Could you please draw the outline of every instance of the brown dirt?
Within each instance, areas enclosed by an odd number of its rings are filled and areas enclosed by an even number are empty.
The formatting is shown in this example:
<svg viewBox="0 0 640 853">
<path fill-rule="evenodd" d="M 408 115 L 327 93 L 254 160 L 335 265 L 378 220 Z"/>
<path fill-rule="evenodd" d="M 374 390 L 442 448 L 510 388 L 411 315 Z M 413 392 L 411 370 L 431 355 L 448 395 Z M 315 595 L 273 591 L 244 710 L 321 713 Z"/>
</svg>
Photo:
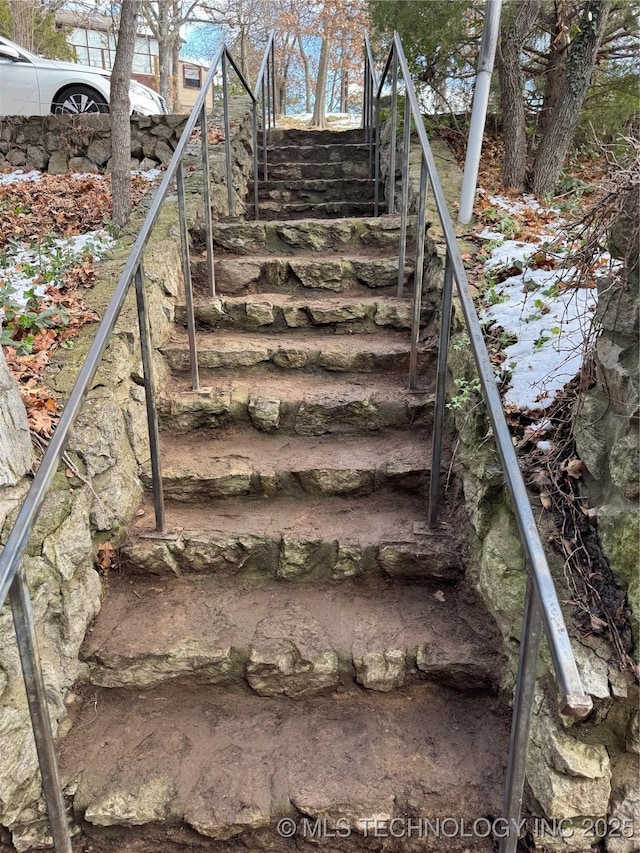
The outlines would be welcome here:
<svg viewBox="0 0 640 853">
<path fill-rule="evenodd" d="M 168 777 L 175 784 L 174 808 L 192 820 L 222 823 L 253 803 L 272 816 L 270 829 L 249 830 L 242 838 L 217 841 L 196 835 L 177 818 L 165 828 L 151 825 L 132 829 L 84 827 L 91 835 L 75 842 L 78 853 L 139 853 L 266 850 L 276 853 L 317 848 L 307 839 L 284 840 L 272 827 L 279 816 L 292 816 L 301 826 L 302 809 L 314 814 L 341 802 L 362 803 L 362 816 L 371 812 L 371 802 L 387 802 L 398 817 L 475 819 L 499 814 L 503 764 L 507 747 L 505 709 L 499 700 L 480 696 L 466 697 L 425 683 L 393 694 L 374 695 L 355 689 L 308 701 L 257 698 L 244 689 L 200 692 L 170 686 L 141 694 L 124 691 L 89 690 L 81 697 L 72 736 L 62 746 L 62 771 L 66 780 L 82 778 L 78 798 L 105 796 L 113 787 L 134 792 L 148 778 Z M 365 837 L 354 832 L 350 838 L 326 842 L 323 851 L 394 850 L 471 851 L 490 851 L 493 844 L 469 838 L 400 840 Z"/>
</svg>

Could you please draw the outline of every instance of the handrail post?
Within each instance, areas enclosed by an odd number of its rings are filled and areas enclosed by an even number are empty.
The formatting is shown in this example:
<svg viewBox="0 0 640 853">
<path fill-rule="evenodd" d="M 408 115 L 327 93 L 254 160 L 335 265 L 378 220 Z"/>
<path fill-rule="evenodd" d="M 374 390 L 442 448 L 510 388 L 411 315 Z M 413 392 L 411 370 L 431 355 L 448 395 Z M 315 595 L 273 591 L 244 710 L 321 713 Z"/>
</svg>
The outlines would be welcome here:
<svg viewBox="0 0 640 853">
<path fill-rule="evenodd" d="M 213 297 L 216 293 L 212 226 L 210 178 L 207 112 L 205 99 L 203 103 L 201 114 L 201 139 L 203 174 L 203 194 L 207 265 L 207 277 L 209 288 L 209 295 Z"/>
<path fill-rule="evenodd" d="M 409 369 L 409 390 L 416 390 L 418 348 L 419 342 L 423 276 L 425 247 L 427 183 L 428 178 L 427 167 L 424 157 L 422 157 L 421 166 L 419 201 L 416 231 L 416 257 L 414 277 L 414 294 L 411 339 L 411 347 Z"/>
<path fill-rule="evenodd" d="M 400 211 L 401 216 L 398 273 L 397 296 L 402 298 L 404 287 L 404 271 L 406 255 L 406 245 L 408 210 L 409 184 L 410 140 L 411 112 L 409 99 L 405 97 L 404 124 L 403 132 L 402 177 Z"/>
<path fill-rule="evenodd" d="M 373 119 L 373 103 L 374 99 L 373 90 L 373 84 L 371 78 L 371 69 L 369 63 L 369 74 L 367 80 L 368 93 L 367 110 L 367 138 L 369 146 L 369 178 L 374 179 L 374 142 Z"/>
<path fill-rule="evenodd" d="M 234 209 L 233 192 L 231 151 L 228 91 L 226 50 L 222 56 L 222 77 L 223 99 L 223 112 L 225 147 L 226 173 L 228 213 L 231 217 L 235 213 Z"/>
<path fill-rule="evenodd" d="M 365 49 L 364 66 L 363 87 L 362 112 L 361 125 L 362 129 L 366 129 L 367 124 L 366 120 L 367 106 L 367 91 L 368 69 L 368 58 L 366 54 L 366 47 Z"/>
<path fill-rule="evenodd" d="M 268 130 L 268 136 L 270 139 L 271 123 L 271 84 L 270 63 L 268 60 L 267 63 L 265 72 L 266 88 L 266 102 L 267 124 L 266 128 L 263 128 L 263 132 Z"/>
<path fill-rule="evenodd" d="M 272 71 L 271 75 L 272 93 L 273 128 L 277 127 L 276 126 L 276 83 L 275 60 L 275 45 L 276 44 L 272 43 L 271 50 L 271 59 Z"/>
<path fill-rule="evenodd" d="M 13 619 L 34 737 L 53 842 L 56 853 L 72 853 L 71 842 L 48 707 L 46 691 L 41 668 L 31 602 L 23 565 L 20 563 L 9 591 Z"/>
<path fill-rule="evenodd" d="M 182 266 L 185 296 L 186 315 L 190 356 L 190 367 L 192 387 L 194 391 L 199 389 L 199 378 L 194 311 L 190 263 L 188 235 L 186 217 L 186 206 L 183 165 L 181 160 L 176 171 L 179 220 L 180 227 Z"/>
<path fill-rule="evenodd" d="M 257 118 L 257 105 L 255 101 L 252 104 L 252 135 L 253 147 L 254 199 L 254 217 L 256 221 L 259 220 L 259 176 L 258 172 L 259 168 L 258 161 L 258 141 Z"/>
<path fill-rule="evenodd" d="M 397 107 L 398 85 L 398 67 L 397 54 L 394 47 L 392 47 L 393 54 L 392 75 L 392 97 L 391 120 L 391 142 L 389 166 L 389 188 L 388 213 L 392 215 L 395 211 L 395 182 L 397 135 Z"/>
<path fill-rule="evenodd" d="M 525 597 L 522 632 L 515 692 L 504 798 L 503 817 L 507 824 L 507 835 L 502 837 L 499 844 L 499 853 L 515 853 L 519 834 L 517 830 L 521 813 L 526 765 L 527 752 L 535 693 L 536 672 L 542 628 L 540 602 L 532 578 L 528 576 Z"/>
<path fill-rule="evenodd" d="M 149 438 L 152 481 L 156 527 L 157 532 L 162 533 L 165 528 L 165 511 L 161 468 L 158 425 L 153 367 L 151 351 L 150 329 L 148 317 L 143 261 L 141 259 L 135 274 L 135 286 L 144 382 L 148 432 Z"/>
<path fill-rule="evenodd" d="M 263 180 L 268 181 L 267 145 L 266 107 L 265 76 L 263 76 L 261 85 L 262 107 L 262 137 L 263 159 Z"/>
<path fill-rule="evenodd" d="M 380 121 L 379 117 L 380 113 L 380 108 L 379 99 L 376 95 L 375 104 L 375 128 L 374 126 L 375 140 L 374 167 L 374 178 L 375 182 L 374 189 L 374 216 L 379 216 L 380 175 Z"/>
<path fill-rule="evenodd" d="M 440 506 L 440 476 L 445 400 L 446 379 L 451 323 L 453 280 L 453 270 L 450 255 L 447 250 L 442 294 L 437 369 L 435 410 L 432 434 L 432 461 L 430 474 L 429 507 L 429 526 L 434 527 L 438 518 Z"/>
</svg>

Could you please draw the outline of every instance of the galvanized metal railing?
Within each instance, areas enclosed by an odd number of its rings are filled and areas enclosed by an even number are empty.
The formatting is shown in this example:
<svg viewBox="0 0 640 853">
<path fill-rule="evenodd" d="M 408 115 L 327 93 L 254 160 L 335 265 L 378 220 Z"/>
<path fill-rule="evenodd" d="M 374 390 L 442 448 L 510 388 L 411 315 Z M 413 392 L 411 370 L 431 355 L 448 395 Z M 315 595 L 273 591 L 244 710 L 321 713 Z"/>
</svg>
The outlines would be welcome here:
<svg viewBox="0 0 640 853">
<path fill-rule="evenodd" d="M 254 92 L 254 100 L 261 103 L 262 125 L 262 177 L 264 181 L 268 180 L 267 146 L 271 135 L 271 131 L 276 125 L 276 103 L 275 84 L 276 80 L 275 65 L 275 53 L 274 30 L 269 37 L 259 72 Z M 255 174 L 255 218 L 258 219 L 257 168 Z M 254 137 L 254 150 L 257 151 L 257 142 Z"/>
<path fill-rule="evenodd" d="M 209 291 L 213 295 L 215 291 L 210 193 L 210 175 L 207 127 L 207 97 L 213 90 L 215 76 L 221 71 L 226 168 L 229 214 L 234 214 L 228 87 L 228 65 L 232 66 L 243 88 L 251 98 L 253 119 L 255 209 L 257 219 L 257 108 L 261 100 L 263 123 L 268 117 L 269 127 L 275 123 L 274 89 L 270 82 L 274 75 L 274 36 L 271 32 L 255 95 L 224 44 L 217 53 L 127 261 L 31 486 L 0 556 L 0 610 L 9 596 L 51 831 L 56 853 L 72 853 L 72 849 L 39 655 L 32 607 L 23 565 L 23 557 L 48 489 L 56 473 L 71 431 L 89 391 L 133 281 L 137 303 L 150 449 L 156 530 L 160 534 L 166 529 L 152 360 L 152 349 L 146 300 L 143 253 L 163 205 L 175 180 L 177 187 L 183 270 L 190 346 L 192 385 L 198 387 L 197 359 L 186 214 L 183 161 L 193 132 L 199 123 L 201 134 L 204 216 L 206 239 Z M 266 74 L 267 86 L 260 84 L 270 63 L 271 71 Z"/>
<path fill-rule="evenodd" d="M 398 295 L 403 291 L 406 244 L 411 122 L 415 125 L 421 157 L 420 182 L 418 200 L 409 386 L 416 387 L 424 259 L 427 189 L 430 182 L 446 246 L 446 256 L 441 305 L 429 504 L 429 523 L 433 526 L 439 517 L 442 443 L 445 406 L 445 386 L 452 314 L 453 286 L 454 279 L 496 445 L 529 569 L 527 583 L 502 817 L 506 819 L 509 832 L 500 841 L 500 853 L 515 853 L 522 803 L 526 761 L 540 642 L 543 626 L 550 650 L 560 696 L 561 713 L 583 718 L 592 710 L 591 697 L 583 690 L 559 602 L 504 414 L 492 367 L 435 163 L 401 40 L 396 32 L 381 75 L 375 73 L 369 39 L 365 35 L 365 77 L 363 85 L 363 121 L 370 147 L 371 174 L 376 183 L 376 214 L 378 210 L 380 175 L 380 99 L 391 73 L 391 135 L 388 212 L 395 212 L 395 184 L 399 77 L 404 83 L 404 117 L 400 205 L 401 229 L 399 252 Z"/>
</svg>

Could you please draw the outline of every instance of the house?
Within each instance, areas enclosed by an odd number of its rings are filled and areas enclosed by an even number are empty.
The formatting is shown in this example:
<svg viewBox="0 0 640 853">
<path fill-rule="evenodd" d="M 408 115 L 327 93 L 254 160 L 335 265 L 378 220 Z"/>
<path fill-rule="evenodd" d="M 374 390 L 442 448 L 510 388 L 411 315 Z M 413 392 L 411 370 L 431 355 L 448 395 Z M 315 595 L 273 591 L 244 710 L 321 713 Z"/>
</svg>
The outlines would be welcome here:
<svg viewBox="0 0 640 853">
<path fill-rule="evenodd" d="M 111 70 L 115 57 L 116 39 L 114 33 L 114 20 L 109 16 L 61 10 L 56 13 L 56 25 L 67 30 L 67 41 L 74 51 L 78 63 Z M 132 78 L 158 91 L 159 87 L 158 68 L 158 41 L 149 31 L 141 28 L 136 39 L 132 71 Z M 208 68 L 197 63 L 179 60 L 177 72 L 175 78 L 178 88 L 179 112 L 189 112 L 194 104 L 207 74 Z"/>
</svg>

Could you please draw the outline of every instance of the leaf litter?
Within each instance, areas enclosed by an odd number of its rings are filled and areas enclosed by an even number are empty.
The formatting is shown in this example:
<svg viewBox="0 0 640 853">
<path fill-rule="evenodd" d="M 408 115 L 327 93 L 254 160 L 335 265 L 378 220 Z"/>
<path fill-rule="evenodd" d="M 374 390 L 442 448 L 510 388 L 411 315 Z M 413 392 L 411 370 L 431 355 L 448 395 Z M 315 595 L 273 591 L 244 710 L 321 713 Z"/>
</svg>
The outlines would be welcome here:
<svg viewBox="0 0 640 853">
<path fill-rule="evenodd" d="M 92 174 L 55 176 L 34 171 L 18 171 L 0 174 L 0 215 L 2 219 L 0 238 L 0 342 L 3 346 L 8 366 L 17 381 L 26 410 L 30 429 L 41 439 L 49 439 L 59 417 L 61 407 L 54 392 L 45 384 L 44 373 L 52 354 L 59 347 L 72 348 L 80 328 L 99 319 L 83 298 L 83 292 L 93 286 L 97 279 L 97 262 L 114 246 L 113 229 L 106 217 L 111 209 L 111 183 L 109 175 Z M 137 205 L 157 175 L 139 173 L 132 176 L 132 204 Z"/>
<path fill-rule="evenodd" d="M 598 210 L 596 202 L 603 194 L 598 180 L 604 175 L 601 165 L 581 172 L 592 184 L 580 181 L 581 193 L 568 193 L 547 204 L 532 196 L 501 189 L 501 144 L 490 138 L 483 154 L 481 187 L 476 200 L 477 225 L 473 238 L 479 248 L 465 262 L 512 435 L 528 487 L 550 524 L 549 544 L 562 558 L 568 594 L 567 602 L 572 608 L 580 635 L 605 636 L 620 667 L 637 673 L 632 657 L 631 613 L 624 588 L 619 585 L 602 550 L 597 529 L 597 508 L 589 506 L 583 479 L 586 468 L 577 455 L 572 430 L 572 412 L 576 399 L 595 382 L 592 356 L 595 335 L 592 321 L 597 304 L 597 282 L 617 277 L 621 267 L 603 247 L 593 246 L 585 264 L 582 235 L 574 220 L 584 215 L 584 191 L 594 195 L 589 209 Z"/>
</svg>

